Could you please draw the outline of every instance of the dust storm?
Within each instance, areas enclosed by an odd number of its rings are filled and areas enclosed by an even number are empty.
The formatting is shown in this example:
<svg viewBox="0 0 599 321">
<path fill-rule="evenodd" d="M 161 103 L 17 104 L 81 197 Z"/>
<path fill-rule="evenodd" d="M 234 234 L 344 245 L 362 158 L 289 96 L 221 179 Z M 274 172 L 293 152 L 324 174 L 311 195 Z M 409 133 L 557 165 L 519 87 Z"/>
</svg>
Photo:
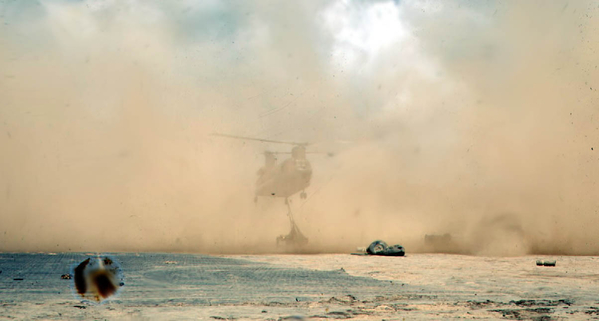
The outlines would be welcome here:
<svg viewBox="0 0 599 321">
<path fill-rule="evenodd" d="M 296 222 L 311 242 L 302 251 L 314 253 L 349 252 L 376 239 L 403 244 L 409 252 L 435 251 L 424 244 L 425 235 L 451 233 L 451 252 L 486 255 L 555 254 L 599 254 L 599 91 L 599 53 L 599 7 L 593 2 L 523 2 L 317 1 L 299 2 L 177 1 L 1 1 L 0 6 L 0 251 L 150 251 L 216 253 L 262 253 L 279 251 L 273 241 L 290 228 L 283 200 L 266 198 L 254 203 L 254 184 L 266 150 L 288 152 L 289 146 L 211 137 L 214 132 L 278 140 L 311 142 L 308 155 L 315 172 L 305 200 L 291 199 Z"/>
</svg>

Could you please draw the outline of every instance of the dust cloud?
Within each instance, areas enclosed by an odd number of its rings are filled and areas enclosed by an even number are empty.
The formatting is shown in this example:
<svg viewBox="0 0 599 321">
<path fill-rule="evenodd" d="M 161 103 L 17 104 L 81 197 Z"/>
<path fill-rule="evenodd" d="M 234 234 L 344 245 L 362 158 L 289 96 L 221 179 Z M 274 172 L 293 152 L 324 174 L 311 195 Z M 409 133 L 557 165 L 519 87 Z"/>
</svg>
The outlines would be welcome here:
<svg viewBox="0 0 599 321">
<path fill-rule="evenodd" d="M 377 239 L 403 244 L 409 252 L 439 250 L 424 243 L 425 234 L 451 234 L 450 251 L 480 255 L 561 254 L 599 254 L 599 69 L 599 7 L 594 2 L 529 2 L 311 1 L 294 2 L 178 1 L 0 1 L 0 200 L 0 251 L 163 251 L 215 253 L 259 253 L 279 251 L 273 240 L 290 229 L 282 199 L 262 199 L 253 203 L 253 186 L 264 150 L 287 151 L 289 146 L 212 137 L 213 132 L 282 140 L 315 142 L 308 151 L 335 152 L 335 156 L 309 155 L 315 174 L 305 202 L 295 195 L 291 204 L 299 227 L 311 240 L 304 252 L 347 252 Z"/>
</svg>

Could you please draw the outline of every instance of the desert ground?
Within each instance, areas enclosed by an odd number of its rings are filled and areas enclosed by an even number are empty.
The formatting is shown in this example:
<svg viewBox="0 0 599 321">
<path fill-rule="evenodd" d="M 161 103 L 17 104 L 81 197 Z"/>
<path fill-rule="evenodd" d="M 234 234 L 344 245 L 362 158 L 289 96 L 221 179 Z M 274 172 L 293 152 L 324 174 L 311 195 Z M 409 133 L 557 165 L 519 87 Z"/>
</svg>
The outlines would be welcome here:
<svg viewBox="0 0 599 321">
<path fill-rule="evenodd" d="M 369 320 L 452 319 L 578 320 L 599 319 L 599 257 L 571 256 L 553 256 L 487 257 L 443 254 L 409 254 L 405 257 L 358 256 L 346 254 L 296 255 L 238 255 L 214 256 L 195 254 L 129 253 L 109 254 L 121 263 L 125 277 L 125 285 L 117 297 L 101 304 L 88 303 L 77 298 L 73 290 L 72 280 L 61 279 L 61 275 L 69 272 L 74 265 L 95 253 L 2 253 L 0 257 L 0 319 L 34 320 L 65 319 L 105 320 L 126 319 L 182 320 L 191 319 L 216 320 L 316 320 L 341 319 Z M 557 260 L 556 267 L 542 267 L 535 264 L 537 260 Z"/>
</svg>

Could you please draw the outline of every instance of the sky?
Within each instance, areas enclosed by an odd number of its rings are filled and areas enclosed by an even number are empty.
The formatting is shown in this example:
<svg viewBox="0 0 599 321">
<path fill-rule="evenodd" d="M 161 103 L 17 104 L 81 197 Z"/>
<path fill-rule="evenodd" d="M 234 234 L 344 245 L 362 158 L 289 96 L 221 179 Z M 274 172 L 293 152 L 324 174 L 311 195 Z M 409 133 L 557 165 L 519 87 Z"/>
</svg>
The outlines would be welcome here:
<svg viewBox="0 0 599 321">
<path fill-rule="evenodd" d="M 594 2 L 422 1 L 142 1 L 87 0 L 1 1 L 0 11 L 0 192 L 1 251 L 174 251 L 212 253 L 258 253 L 278 251 L 273 239 L 289 230 L 282 199 L 253 201 L 253 185 L 265 150 L 288 151 L 286 146 L 210 137 L 215 132 L 279 140 L 311 142 L 310 152 L 334 152 L 335 156 L 310 155 L 315 174 L 306 200 L 294 199 L 292 205 L 299 227 L 311 240 L 306 252 L 347 252 L 378 239 L 405 245 L 408 251 L 425 251 L 424 234 L 453 234 L 458 252 L 485 255 L 513 255 L 543 253 L 599 254 L 599 188 L 599 140 L 598 7 Z"/>
</svg>

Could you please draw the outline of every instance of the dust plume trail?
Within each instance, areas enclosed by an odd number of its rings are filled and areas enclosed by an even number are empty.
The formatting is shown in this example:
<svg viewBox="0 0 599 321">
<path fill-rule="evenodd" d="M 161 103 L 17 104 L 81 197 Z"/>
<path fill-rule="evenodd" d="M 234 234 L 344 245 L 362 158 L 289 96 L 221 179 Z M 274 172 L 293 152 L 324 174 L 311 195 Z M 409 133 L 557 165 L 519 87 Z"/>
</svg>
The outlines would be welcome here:
<svg viewBox="0 0 599 321">
<path fill-rule="evenodd" d="M 281 146 L 219 140 L 207 134 L 215 132 L 293 141 L 347 141 L 334 158 L 310 157 L 316 172 L 307 203 L 296 204 L 298 224 L 310 239 L 310 252 L 350 251 L 375 239 L 404 244 L 408 251 L 425 251 L 424 234 L 449 232 L 456 236 L 456 252 L 507 255 L 534 253 L 598 254 L 598 182 L 599 172 L 597 107 L 599 82 L 597 71 L 598 9 L 592 2 L 529 2 L 309 1 L 300 3 L 204 1 L 52 1 L 0 3 L 0 147 L 2 154 L 0 180 L 4 191 L 0 209 L 0 251 L 177 251 L 223 253 L 275 252 L 273 239 L 288 228 L 281 201 L 252 202 L 255 173 L 262 161 L 261 152 Z"/>
</svg>

